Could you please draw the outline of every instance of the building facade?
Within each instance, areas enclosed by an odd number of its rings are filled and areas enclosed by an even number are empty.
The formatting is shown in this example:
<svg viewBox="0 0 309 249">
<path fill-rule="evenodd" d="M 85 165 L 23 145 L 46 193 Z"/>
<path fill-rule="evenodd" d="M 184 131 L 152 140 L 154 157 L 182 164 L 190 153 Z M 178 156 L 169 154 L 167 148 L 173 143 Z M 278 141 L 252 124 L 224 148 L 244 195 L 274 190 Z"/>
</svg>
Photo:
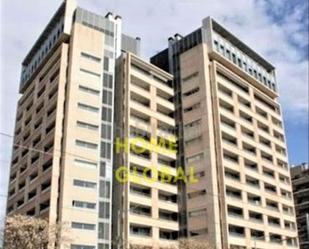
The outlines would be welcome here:
<svg viewBox="0 0 309 249">
<path fill-rule="evenodd" d="M 177 183 L 171 180 L 176 174 L 176 152 L 175 147 L 176 139 L 174 135 L 175 123 L 173 116 L 175 110 L 173 100 L 174 94 L 171 75 L 130 53 L 125 53 L 117 60 L 116 73 L 116 97 L 119 101 L 115 109 L 116 140 L 115 144 L 116 150 L 114 165 L 115 175 L 113 204 L 116 211 L 113 215 L 113 241 L 117 241 L 117 248 L 130 248 L 135 245 L 153 249 L 166 248 L 174 245 L 178 237 L 179 225 L 178 226 Z M 123 182 L 119 177 L 118 170 L 126 171 L 127 175 Z M 172 181 L 163 180 L 162 172 Z"/>
<path fill-rule="evenodd" d="M 300 249 L 305 249 L 309 248 L 309 169 L 308 164 L 303 164 L 291 167 L 291 172 L 293 191 L 297 221 Z"/>
<path fill-rule="evenodd" d="M 78 7 L 73 0 L 67 0 L 59 8 L 22 63 L 20 90 L 21 96 L 18 102 L 8 197 L 7 215 L 20 214 L 46 218 L 52 223 L 60 222 L 69 225 L 71 244 L 69 249 L 94 249 L 127 248 L 134 245 L 157 249 L 175 247 L 177 239 L 184 237 L 208 240 L 215 248 L 226 249 L 236 248 L 275 249 L 298 248 L 297 230 L 282 118 L 274 67 L 211 18 L 204 19 L 202 27 L 184 37 L 178 34 L 169 39 L 169 47 L 151 59 L 152 64 L 140 59 L 140 39 L 122 34 L 121 17 L 109 13 L 104 17 Z M 185 167 L 185 177 L 192 177 L 194 181 L 177 181 L 179 170 Z"/>
<path fill-rule="evenodd" d="M 22 63 L 20 90 L 21 96 L 18 102 L 7 207 L 7 215 L 22 214 L 38 217 L 47 218 L 51 224 L 58 222 L 69 225 L 71 245 L 69 249 L 106 249 L 111 248 L 112 172 L 113 150 L 114 82 L 115 60 L 121 53 L 121 48 L 139 54 L 140 40 L 121 34 L 121 17 L 109 13 L 104 17 L 77 7 L 75 1 L 65 1 L 59 8 Z"/>
<path fill-rule="evenodd" d="M 174 83 L 177 127 L 179 144 L 178 165 L 184 165 L 186 169 L 193 166 L 199 179 L 198 183 L 183 185 L 180 194 L 180 234 L 189 238 L 206 239 L 216 248 L 237 248 L 241 249 L 250 248 L 268 249 L 273 248 L 298 248 L 297 231 L 290 176 L 282 118 L 274 67 L 223 27 L 211 18 L 205 18 L 202 27 L 183 37 L 177 34 L 169 39 L 168 48 L 151 58 L 151 62 L 174 75 Z"/>
</svg>

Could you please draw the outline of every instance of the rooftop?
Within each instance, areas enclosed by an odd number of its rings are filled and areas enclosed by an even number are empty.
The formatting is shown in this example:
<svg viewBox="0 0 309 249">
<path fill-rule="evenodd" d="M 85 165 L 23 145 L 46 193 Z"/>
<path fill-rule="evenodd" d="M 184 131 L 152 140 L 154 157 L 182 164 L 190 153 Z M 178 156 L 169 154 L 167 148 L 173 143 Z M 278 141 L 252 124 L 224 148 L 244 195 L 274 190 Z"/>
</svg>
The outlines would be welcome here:
<svg viewBox="0 0 309 249">
<path fill-rule="evenodd" d="M 241 50 L 258 63 L 262 66 L 268 71 L 274 70 L 276 68 L 266 60 L 256 52 L 250 48 L 250 47 L 240 40 L 234 35 L 213 19 L 211 17 L 213 31 L 214 30 L 215 31 L 230 42 Z"/>
<path fill-rule="evenodd" d="M 62 3 L 46 27 L 37 40 L 34 44 L 34 45 L 26 56 L 23 62 L 22 61 L 22 65 L 27 65 L 31 60 L 36 53 L 40 48 L 42 44 L 48 37 L 50 33 L 53 29 L 54 27 L 64 15 L 65 11 L 65 3 Z"/>
</svg>

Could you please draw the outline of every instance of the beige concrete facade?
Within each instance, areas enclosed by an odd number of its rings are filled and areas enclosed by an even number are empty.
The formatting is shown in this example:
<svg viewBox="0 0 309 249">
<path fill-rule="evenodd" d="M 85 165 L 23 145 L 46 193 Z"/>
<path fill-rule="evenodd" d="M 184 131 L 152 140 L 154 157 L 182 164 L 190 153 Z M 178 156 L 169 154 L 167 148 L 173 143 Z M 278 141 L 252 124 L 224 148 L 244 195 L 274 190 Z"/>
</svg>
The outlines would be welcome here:
<svg viewBox="0 0 309 249">
<path fill-rule="evenodd" d="M 178 155 L 178 160 L 183 161 L 187 169 L 193 165 L 200 182 L 186 185 L 185 196 L 186 209 L 183 230 L 184 235 L 193 239 L 206 239 L 213 247 L 223 249 L 241 249 L 298 248 L 297 230 L 285 139 L 281 109 L 277 99 L 278 95 L 274 67 L 266 61 L 211 18 L 205 18 L 202 28 L 184 37 L 178 34 L 169 39 L 169 48 L 152 57 L 151 62 L 175 75 L 176 104 L 179 109 L 177 122 L 181 123 L 178 135 L 183 148 Z"/>
<path fill-rule="evenodd" d="M 38 217 L 47 218 L 51 224 L 59 222 L 65 226 L 65 236 L 69 238 L 70 245 L 60 245 L 60 248 L 78 249 L 83 248 L 92 249 L 105 249 L 111 247 L 111 213 L 112 155 L 102 153 L 106 150 L 112 151 L 113 94 L 114 78 L 114 60 L 120 52 L 121 18 L 109 14 L 105 17 L 99 16 L 75 6 L 74 1 L 66 1 L 59 9 L 23 62 L 20 92 L 22 95 L 18 103 L 13 152 L 9 186 L 9 194 L 7 208 L 8 215 L 21 214 Z M 102 148 L 106 143 L 111 146 Z M 75 18 L 72 23 L 73 13 Z"/>
<path fill-rule="evenodd" d="M 114 215 L 113 224 L 114 228 L 113 235 L 113 241 L 118 241 L 117 248 L 129 248 L 129 245 L 141 245 L 157 249 L 175 245 L 178 234 L 179 227 L 177 219 L 178 214 L 177 197 L 177 183 L 168 183 L 155 178 L 163 171 L 171 177 L 176 176 L 175 162 L 176 158 L 176 151 L 168 148 L 164 149 L 155 145 L 160 139 L 164 139 L 167 144 L 177 142 L 174 135 L 175 121 L 171 117 L 175 110 L 173 102 L 174 91 L 171 85 L 172 76 L 129 53 L 125 53 L 118 59 L 116 74 L 116 98 L 117 103 L 115 120 L 116 128 L 116 138 L 123 142 L 128 139 L 126 146 L 130 148 L 126 151 L 121 150 L 115 155 L 114 168 L 116 170 L 123 166 L 129 173 L 128 181 L 124 182 L 114 181 L 114 195 L 113 204 L 116 209 Z M 153 182 L 149 179 L 153 177 Z"/>
<path fill-rule="evenodd" d="M 163 70 L 129 52 L 121 54 L 121 17 L 109 14 L 102 17 L 76 7 L 74 1 L 66 1 L 59 9 L 23 62 L 20 91 L 22 95 L 18 103 L 7 207 L 7 214 L 22 214 L 46 218 L 51 222 L 64 222 L 70 227 L 70 249 L 92 249 L 127 248 L 131 245 L 143 245 L 149 248 L 160 249 L 176 245 L 178 237 L 184 236 L 195 239 L 205 239 L 217 249 L 283 249 L 298 248 L 297 229 L 281 109 L 278 98 L 275 68 L 209 17 L 204 20 L 202 28 L 185 37 L 178 35 L 171 39 L 169 50 L 163 53 L 164 65 L 157 63 Z M 188 177 L 192 171 L 197 182 L 177 186 L 177 170 L 183 166 Z M 130 41 L 125 45 L 134 49 L 138 47 Z M 128 180 L 122 183 L 119 178 L 128 176 Z M 176 150 L 167 146 L 180 145 Z M 166 182 L 165 177 L 173 182 Z"/>
</svg>

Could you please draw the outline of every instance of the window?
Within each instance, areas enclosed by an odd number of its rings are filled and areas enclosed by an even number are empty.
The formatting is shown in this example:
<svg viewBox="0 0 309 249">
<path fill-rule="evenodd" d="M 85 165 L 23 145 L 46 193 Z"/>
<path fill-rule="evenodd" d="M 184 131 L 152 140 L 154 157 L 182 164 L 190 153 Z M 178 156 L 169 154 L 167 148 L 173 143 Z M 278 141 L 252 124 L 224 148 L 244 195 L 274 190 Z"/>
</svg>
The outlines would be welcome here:
<svg viewBox="0 0 309 249">
<path fill-rule="evenodd" d="M 223 56 L 225 53 L 225 49 L 223 45 L 220 45 L 220 52 Z"/>
<path fill-rule="evenodd" d="M 107 124 L 102 124 L 102 138 L 105 139 L 111 139 L 111 125 Z"/>
<path fill-rule="evenodd" d="M 235 180 L 240 181 L 240 173 L 237 171 L 227 168 L 225 168 L 225 177 Z"/>
<path fill-rule="evenodd" d="M 266 199 L 266 206 L 271 209 L 278 210 L 279 210 L 278 203 L 274 201 Z M 284 207 L 283 210 L 284 212 Z"/>
<path fill-rule="evenodd" d="M 77 121 L 77 126 L 83 128 L 85 128 L 91 130 L 98 130 L 99 126 L 83 122 L 79 121 Z"/>
<path fill-rule="evenodd" d="M 282 243 L 282 239 L 281 235 L 270 233 L 269 236 L 269 241 L 273 243 L 283 244 Z"/>
<path fill-rule="evenodd" d="M 206 193 L 207 193 L 205 189 L 204 190 L 200 190 L 189 193 L 188 194 L 188 198 L 190 199 L 206 195 Z"/>
<path fill-rule="evenodd" d="M 109 244 L 101 243 L 98 244 L 98 249 L 109 249 Z"/>
<path fill-rule="evenodd" d="M 277 193 L 277 189 L 276 186 L 266 183 L 264 183 L 264 187 L 265 191 L 272 192 L 273 193 Z"/>
<path fill-rule="evenodd" d="M 190 79 L 194 78 L 198 76 L 198 72 L 193 72 L 195 73 L 190 74 L 182 79 L 183 83 L 190 80 Z"/>
<path fill-rule="evenodd" d="M 261 205 L 261 197 L 253 194 L 248 193 L 247 196 L 248 202 L 254 205 Z"/>
<path fill-rule="evenodd" d="M 102 120 L 104 121 L 111 122 L 112 118 L 112 109 L 107 107 L 102 107 Z"/>
<path fill-rule="evenodd" d="M 110 198 L 110 183 L 111 182 L 107 181 L 100 180 L 99 189 L 99 196 L 103 198 Z"/>
<path fill-rule="evenodd" d="M 236 126 L 235 122 L 229 119 L 224 116 L 221 115 L 220 117 L 221 123 L 222 124 L 229 127 L 230 128 L 235 129 L 236 127 Z"/>
<path fill-rule="evenodd" d="M 253 121 L 252 117 L 248 114 L 242 111 L 240 111 L 239 114 L 240 118 L 248 122 L 252 123 Z"/>
<path fill-rule="evenodd" d="M 93 162 L 88 161 L 79 159 L 75 159 L 74 162 L 75 165 L 83 167 L 89 167 L 93 168 L 97 167 L 97 164 Z"/>
<path fill-rule="evenodd" d="M 95 249 L 95 246 L 84 245 L 80 245 L 72 244 L 70 249 Z"/>
<path fill-rule="evenodd" d="M 234 111 L 234 107 L 228 103 L 220 99 L 219 102 L 220 107 L 224 109 L 229 112 L 233 113 Z"/>
<path fill-rule="evenodd" d="M 78 108 L 81 109 L 92 112 L 96 112 L 96 114 L 99 110 L 99 108 L 84 104 L 80 103 L 78 103 Z"/>
<path fill-rule="evenodd" d="M 81 52 L 81 57 L 91 60 L 96 62 L 100 62 L 102 60 L 100 58 L 89 54 L 84 52 Z"/>
<path fill-rule="evenodd" d="M 204 218 L 207 214 L 207 209 L 205 208 L 201 209 L 199 209 L 194 211 L 190 211 L 189 213 L 189 217 L 195 217 L 204 216 Z"/>
<path fill-rule="evenodd" d="M 251 108 L 251 104 L 249 100 L 246 99 L 241 97 L 242 96 L 238 96 L 238 102 L 244 106 L 250 108 Z"/>
<path fill-rule="evenodd" d="M 227 186 L 226 189 L 226 195 L 232 198 L 241 199 L 242 199 L 242 191 L 238 189 Z"/>
<path fill-rule="evenodd" d="M 247 152 L 255 155 L 256 153 L 256 148 L 253 146 L 247 143 L 244 143 L 243 141 L 242 146 L 243 150 Z"/>
<path fill-rule="evenodd" d="M 98 232 L 98 238 L 101 239 L 108 240 L 109 238 L 109 224 L 107 223 L 99 223 Z"/>
<path fill-rule="evenodd" d="M 265 240 L 265 236 L 264 231 L 256 230 L 252 229 L 250 230 L 251 238 L 253 238 L 255 240 Z"/>
<path fill-rule="evenodd" d="M 113 85 L 113 76 L 109 74 L 105 73 L 103 75 L 103 86 L 108 88 L 112 89 Z"/>
<path fill-rule="evenodd" d="M 250 176 L 246 176 L 246 183 L 251 186 L 254 187 L 258 188 L 260 187 L 260 183 L 258 179 L 255 178 Z"/>
<path fill-rule="evenodd" d="M 112 94 L 112 92 L 105 89 L 103 89 L 103 91 L 102 100 L 103 104 L 112 105 L 113 101 Z"/>
<path fill-rule="evenodd" d="M 224 86 L 220 84 L 218 84 L 218 88 L 219 92 L 223 93 L 224 94 L 231 97 L 233 93 L 232 92 L 231 90 Z"/>
<path fill-rule="evenodd" d="M 184 113 L 192 111 L 200 108 L 200 103 L 195 103 L 197 104 L 194 104 L 191 106 L 184 109 Z"/>
<path fill-rule="evenodd" d="M 234 163 L 238 163 L 239 162 L 239 158 L 238 155 L 231 152 L 225 150 L 223 153 L 223 155 L 224 159 Z"/>
<path fill-rule="evenodd" d="M 192 122 L 185 125 L 185 128 L 199 127 L 201 123 L 201 119 L 197 119 L 199 120 L 196 120 Z"/>
<path fill-rule="evenodd" d="M 227 207 L 228 215 L 230 216 L 239 217 L 243 218 L 243 209 L 235 206 L 228 205 Z"/>
<path fill-rule="evenodd" d="M 87 93 L 95 95 L 99 95 L 100 93 L 100 91 L 87 87 L 80 85 L 79 86 L 79 90 L 80 90 Z"/>
<path fill-rule="evenodd" d="M 106 202 L 99 202 L 99 218 L 105 219 L 109 219 L 110 215 L 110 203 Z"/>
<path fill-rule="evenodd" d="M 203 153 L 199 153 L 199 154 L 189 157 L 186 159 L 188 164 L 189 163 L 190 163 L 203 159 L 204 155 Z"/>
<path fill-rule="evenodd" d="M 72 205 L 74 207 L 82 208 L 87 209 L 94 209 L 92 210 L 96 209 L 96 203 L 93 203 L 81 201 L 73 200 Z"/>
<path fill-rule="evenodd" d="M 193 89 L 189 91 L 188 90 L 185 94 L 184 92 L 183 95 L 184 97 L 188 97 L 192 95 L 193 95 L 199 91 L 199 87 L 197 87 Z"/>
<path fill-rule="evenodd" d="M 224 80 L 225 80 L 225 82 L 230 84 L 231 86 L 235 87 L 240 90 L 246 93 L 250 92 L 249 91 L 248 86 L 244 85 L 243 84 L 238 82 L 239 81 L 234 80 L 227 76 L 221 73 L 222 72 L 217 72 L 220 77 Z"/>
<path fill-rule="evenodd" d="M 263 222 L 263 217 L 262 213 L 255 212 L 253 211 L 249 211 L 249 219 L 252 220 L 259 222 Z"/>
<path fill-rule="evenodd" d="M 232 55 L 232 59 L 233 63 L 237 64 L 236 63 L 236 56 L 233 52 Z"/>
<path fill-rule="evenodd" d="M 185 141 L 185 145 L 188 146 L 190 146 L 191 145 L 199 142 L 202 141 L 202 136 L 198 136 L 198 137 L 193 138 Z"/>
<path fill-rule="evenodd" d="M 214 43 L 216 49 L 219 53 L 219 46 L 218 41 L 215 40 Z"/>
<path fill-rule="evenodd" d="M 75 142 L 77 146 L 78 146 L 90 149 L 97 149 L 98 145 L 93 143 L 83 141 L 79 140 L 75 140 L 77 141 Z"/>
<path fill-rule="evenodd" d="M 101 162 L 100 165 L 100 175 L 101 177 L 105 177 L 106 175 L 106 163 L 105 162 Z"/>
<path fill-rule="evenodd" d="M 80 180 L 74 179 L 73 181 L 73 185 L 75 186 L 87 188 L 95 189 L 97 184 L 94 182 Z"/>
<path fill-rule="evenodd" d="M 91 71 L 81 68 L 80 67 L 80 71 L 86 74 L 97 77 L 98 78 L 100 78 L 101 75 L 97 73 Z"/>
<path fill-rule="evenodd" d="M 228 134 L 229 133 L 222 132 L 221 135 L 223 141 L 230 144 L 237 146 L 237 139 L 234 137 Z"/>
<path fill-rule="evenodd" d="M 101 142 L 101 156 L 102 158 L 111 159 L 111 144 L 107 142 Z"/>
<path fill-rule="evenodd" d="M 137 236 L 141 236 L 145 237 L 144 236 L 148 237 L 151 236 L 151 227 L 146 226 L 138 225 L 131 224 L 130 229 L 130 233 L 133 235 Z"/>
<path fill-rule="evenodd" d="M 227 49 L 226 52 L 226 56 L 230 61 L 231 59 L 231 51 Z"/>
<path fill-rule="evenodd" d="M 104 69 L 105 71 L 109 71 L 109 58 L 108 57 L 104 57 Z"/>
<path fill-rule="evenodd" d="M 89 230 L 95 230 L 95 226 L 94 224 L 82 223 L 76 222 L 72 222 L 72 228 L 76 229 Z"/>
<path fill-rule="evenodd" d="M 268 221 L 268 224 L 274 226 L 279 226 L 280 227 L 281 226 L 280 221 L 280 219 L 276 217 L 269 216 L 267 217 Z"/>
<path fill-rule="evenodd" d="M 240 237 L 244 237 L 245 235 L 245 231 L 244 227 L 237 226 L 233 225 L 229 225 L 229 234 L 233 236 Z"/>
<path fill-rule="evenodd" d="M 207 228 L 203 228 L 201 229 L 195 229 L 190 231 L 190 237 L 199 236 L 204 235 L 208 233 L 208 229 Z"/>
</svg>

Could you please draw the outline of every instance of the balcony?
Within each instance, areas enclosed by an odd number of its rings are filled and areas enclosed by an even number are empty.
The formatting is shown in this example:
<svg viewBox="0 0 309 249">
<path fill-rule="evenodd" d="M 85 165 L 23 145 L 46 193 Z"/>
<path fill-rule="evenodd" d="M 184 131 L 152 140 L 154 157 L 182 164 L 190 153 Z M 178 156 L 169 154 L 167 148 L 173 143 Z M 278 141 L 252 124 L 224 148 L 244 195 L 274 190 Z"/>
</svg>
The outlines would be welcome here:
<svg viewBox="0 0 309 249">
<path fill-rule="evenodd" d="M 255 223 L 263 223 L 263 215 L 260 213 L 255 212 L 253 211 L 249 211 L 249 219 Z"/>
<path fill-rule="evenodd" d="M 176 212 L 169 211 L 167 210 L 159 209 L 159 219 L 160 219 L 171 222 L 177 222 L 178 220 L 178 213 Z"/>
<path fill-rule="evenodd" d="M 236 181 L 240 182 L 240 173 L 236 171 L 229 169 L 230 168 L 225 168 L 225 177 L 230 179 Z"/>
<path fill-rule="evenodd" d="M 241 190 L 230 187 L 226 187 L 226 195 L 231 198 L 236 199 L 242 199 L 242 195 Z"/>
<path fill-rule="evenodd" d="M 243 218 L 243 209 L 241 209 L 241 208 L 228 205 L 227 210 L 229 216 L 237 218 Z"/>
<path fill-rule="evenodd" d="M 144 197 L 151 198 L 151 188 L 136 184 L 130 183 L 130 194 L 135 195 L 136 195 Z"/>
<path fill-rule="evenodd" d="M 160 229 L 159 234 L 159 238 L 165 240 L 177 240 L 178 238 L 178 231 L 172 231 L 164 229 Z"/>
<path fill-rule="evenodd" d="M 248 192 L 248 203 L 258 206 L 261 206 L 261 197 L 256 195 L 250 194 Z"/>
<path fill-rule="evenodd" d="M 228 227 L 229 233 L 230 236 L 237 237 L 245 237 L 245 229 L 242 227 L 233 225 L 229 225 Z"/>
<path fill-rule="evenodd" d="M 151 237 L 152 233 L 152 230 L 150 226 L 146 226 L 134 224 L 130 224 L 130 234 L 135 236 L 142 237 Z"/>
<path fill-rule="evenodd" d="M 169 203 L 177 203 L 177 195 L 167 192 L 163 191 L 164 190 L 159 190 L 159 201 L 161 201 Z"/>
<path fill-rule="evenodd" d="M 133 215 L 143 216 L 147 217 L 151 217 L 151 207 L 144 206 L 139 204 L 131 203 L 130 204 L 130 213 Z"/>
</svg>

